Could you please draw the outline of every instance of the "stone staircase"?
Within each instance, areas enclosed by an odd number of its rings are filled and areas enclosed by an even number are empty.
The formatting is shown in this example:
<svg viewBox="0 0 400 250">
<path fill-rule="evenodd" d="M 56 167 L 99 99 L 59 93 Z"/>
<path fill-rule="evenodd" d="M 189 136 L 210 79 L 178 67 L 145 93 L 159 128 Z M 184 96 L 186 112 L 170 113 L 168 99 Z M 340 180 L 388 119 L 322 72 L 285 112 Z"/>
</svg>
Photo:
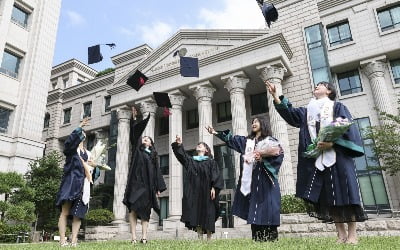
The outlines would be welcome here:
<svg viewBox="0 0 400 250">
<path fill-rule="evenodd" d="M 336 235 L 334 224 L 330 224 L 322 223 L 315 219 L 305 214 L 292 214 L 288 215 L 281 215 L 281 226 L 278 228 L 280 237 L 324 237 Z M 357 224 L 357 230 L 360 236 L 400 236 L 400 218 L 396 218 L 374 217 L 365 222 Z M 127 224 L 123 226 L 109 226 L 87 227 L 85 233 L 85 240 L 93 241 L 110 240 L 130 240 L 131 236 Z M 149 230 L 147 239 L 196 239 L 198 234 L 185 228 L 176 228 L 178 229 L 160 230 Z M 218 239 L 251 238 L 251 234 L 250 225 L 239 225 L 234 228 L 226 228 L 216 227 L 216 232 L 212 238 Z M 137 226 L 137 238 L 141 239 L 141 225 Z"/>
</svg>

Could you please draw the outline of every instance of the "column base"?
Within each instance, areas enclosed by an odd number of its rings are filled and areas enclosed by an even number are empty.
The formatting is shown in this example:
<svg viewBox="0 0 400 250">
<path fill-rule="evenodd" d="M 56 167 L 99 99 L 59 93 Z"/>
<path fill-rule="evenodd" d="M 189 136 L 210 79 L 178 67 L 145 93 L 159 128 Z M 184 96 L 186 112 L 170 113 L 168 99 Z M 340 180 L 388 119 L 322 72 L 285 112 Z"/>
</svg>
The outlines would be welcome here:
<svg viewBox="0 0 400 250">
<path fill-rule="evenodd" d="M 130 232 L 130 224 L 124 220 L 116 220 L 111 223 L 114 227 L 117 227 L 118 231 L 118 233 Z"/>
<path fill-rule="evenodd" d="M 178 230 L 184 228 L 185 228 L 185 226 L 180 220 L 180 216 L 172 216 L 168 218 L 163 220 L 163 231 L 169 231 Z"/>
</svg>

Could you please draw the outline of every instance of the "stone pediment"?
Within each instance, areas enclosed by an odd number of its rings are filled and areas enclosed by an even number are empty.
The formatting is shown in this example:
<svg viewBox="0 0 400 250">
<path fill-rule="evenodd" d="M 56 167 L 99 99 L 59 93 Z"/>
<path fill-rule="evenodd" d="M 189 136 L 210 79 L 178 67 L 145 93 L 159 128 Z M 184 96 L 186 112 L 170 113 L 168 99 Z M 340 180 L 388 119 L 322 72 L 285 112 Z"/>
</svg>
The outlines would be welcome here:
<svg viewBox="0 0 400 250">
<path fill-rule="evenodd" d="M 251 40 L 268 34 L 268 30 L 181 30 L 149 54 L 137 65 L 129 70 L 124 72 L 124 76 L 117 77 L 113 85 L 115 87 L 125 84 L 127 79 L 136 69 L 140 70 L 150 78 L 163 72 L 170 71 L 179 67 L 179 57 L 173 57 L 173 53 L 181 48 L 186 48 L 188 52 L 186 56 L 199 58 L 199 60 L 215 55 L 245 43 Z"/>
</svg>

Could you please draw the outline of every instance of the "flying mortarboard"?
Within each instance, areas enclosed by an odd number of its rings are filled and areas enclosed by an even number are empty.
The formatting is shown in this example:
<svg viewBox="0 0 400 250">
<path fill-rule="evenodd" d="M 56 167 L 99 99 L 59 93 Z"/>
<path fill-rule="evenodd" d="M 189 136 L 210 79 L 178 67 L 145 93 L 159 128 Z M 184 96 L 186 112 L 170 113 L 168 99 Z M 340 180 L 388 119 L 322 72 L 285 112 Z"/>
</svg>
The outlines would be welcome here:
<svg viewBox="0 0 400 250">
<path fill-rule="evenodd" d="M 170 99 L 168 93 L 160 92 L 153 92 L 153 95 L 155 100 L 158 107 L 164 108 L 163 115 L 165 117 L 166 117 L 172 114 L 171 113 L 168 108 L 172 108 L 172 103 L 171 105 Z"/>
<path fill-rule="evenodd" d="M 278 14 L 277 10 L 273 4 L 269 4 L 265 2 L 264 2 L 262 6 L 262 12 L 264 16 L 265 20 L 267 23 L 268 27 L 270 27 L 271 23 L 271 22 L 275 22 L 278 18 Z"/>
<path fill-rule="evenodd" d="M 110 47 L 112 49 L 116 47 L 115 43 L 110 43 L 106 44 L 100 44 L 89 47 L 88 48 L 88 64 L 98 63 L 98 62 L 102 61 L 103 57 L 100 50 L 100 45 L 106 45 Z"/>
<path fill-rule="evenodd" d="M 199 77 L 199 69 L 198 58 L 189 57 L 185 57 L 187 50 L 186 48 L 181 48 L 180 50 L 176 51 L 173 55 L 174 57 L 178 55 L 180 56 L 180 72 L 181 76 L 186 77 Z"/>
<path fill-rule="evenodd" d="M 143 74 L 143 73 L 138 70 L 136 70 L 134 74 L 129 77 L 127 81 L 127 84 L 137 91 L 143 86 L 148 79 L 148 77 Z"/>
</svg>

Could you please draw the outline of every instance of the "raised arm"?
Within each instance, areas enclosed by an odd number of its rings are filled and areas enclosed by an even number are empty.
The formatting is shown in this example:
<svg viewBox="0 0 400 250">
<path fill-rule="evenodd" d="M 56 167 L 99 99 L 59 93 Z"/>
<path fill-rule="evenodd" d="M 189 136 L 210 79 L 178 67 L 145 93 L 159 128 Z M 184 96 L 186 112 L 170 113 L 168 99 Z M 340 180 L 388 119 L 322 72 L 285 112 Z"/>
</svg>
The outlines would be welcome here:
<svg viewBox="0 0 400 250">
<path fill-rule="evenodd" d="M 188 168 L 189 163 L 191 159 L 191 158 L 185 151 L 183 146 L 181 137 L 177 135 L 176 138 L 175 143 L 174 141 L 171 145 L 174 153 L 179 162 L 186 168 Z"/>
<path fill-rule="evenodd" d="M 78 128 L 74 129 L 67 139 L 64 144 L 64 149 L 63 151 L 64 155 L 69 156 L 75 154 L 80 143 L 82 141 L 86 138 L 85 137 L 83 130 L 83 127 L 88 125 L 89 123 L 87 118 L 84 118 L 80 124 Z"/>
<path fill-rule="evenodd" d="M 135 107 L 132 107 L 132 118 L 130 122 L 130 139 L 132 147 L 132 151 L 134 151 L 139 144 L 141 143 L 140 140 L 149 120 L 150 116 L 150 113 L 144 120 L 138 121 L 137 120 L 137 111 Z"/>
<path fill-rule="evenodd" d="M 275 108 L 282 118 L 290 125 L 294 127 L 300 127 L 303 122 L 305 122 L 306 116 L 306 109 L 302 107 L 298 108 L 294 108 L 287 98 L 286 99 L 283 95 L 278 97 L 278 96 L 275 85 L 267 81 L 265 83 L 269 93 L 270 93 L 274 103 Z"/>
<path fill-rule="evenodd" d="M 212 134 L 216 136 L 220 139 L 225 142 L 228 147 L 242 154 L 246 153 L 245 152 L 246 142 L 246 137 L 242 136 L 237 136 L 239 135 L 233 136 L 230 131 L 231 130 L 219 131 L 215 131 L 213 127 L 209 126 L 206 126 L 206 130 L 211 134 Z"/>
</svg>

